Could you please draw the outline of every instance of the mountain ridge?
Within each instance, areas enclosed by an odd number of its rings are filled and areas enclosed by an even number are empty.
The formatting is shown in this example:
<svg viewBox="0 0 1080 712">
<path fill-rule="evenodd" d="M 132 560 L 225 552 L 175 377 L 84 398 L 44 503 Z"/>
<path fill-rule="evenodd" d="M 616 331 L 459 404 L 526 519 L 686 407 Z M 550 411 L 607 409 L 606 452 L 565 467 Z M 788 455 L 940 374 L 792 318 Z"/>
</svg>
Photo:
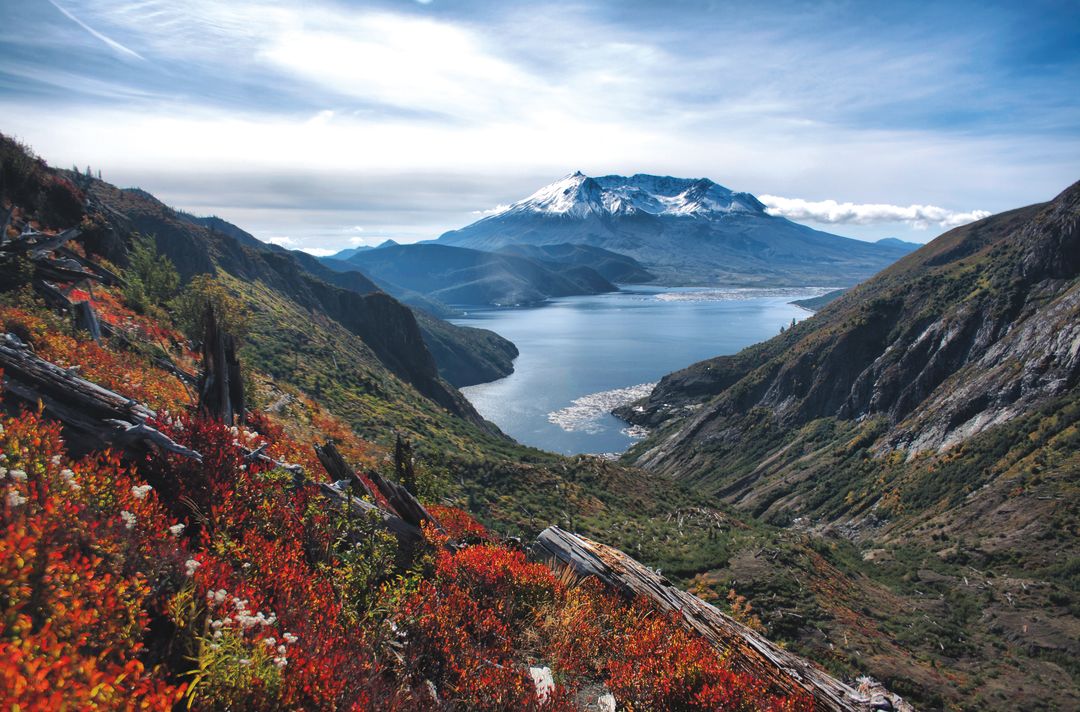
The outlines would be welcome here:
<svg viewBox="0 0 1080 712">
<path fill-rule="evenodd" d="M 972 700 L 960 702 L 954 691 L 942 691 L 935 705 L 1009 707 L 1019 699 L 1039 700 L 1049 708 L 1056 689 L 1062 707 L 1076 706 L 1075 666 L 1061 663 L 1080 654 L 1073 565 L 1080 535 L 1075 474 L 1080 466 L 1080 183 L 1076 183 L 1049 202 L 1009 211 L 951 230 L 846 293 L 780 335 L 737 353 L 701 362 L 664 377 L 646 399 L 616 411 L 621 418 L 654 430 L 622 460 L 677 480 L 765 521 L 848 549 L 867 575 L 884 586 L 896 609 L 938 616 L 940 636 L 924 631 L 907 639 L 911 650 L 943 650 L 951 671 L 983 682 Z M 719 578 L 750 576 L 751 562 L 740 562 L 706 575 Z M 897 612 L 887 625 L 919 631 L 919 621 Z M 1002 649 L 1016 650 L 1017 659 L 998 660 Z"/>
<path fill-rule="evenodd" d="M 668 285 L 804 286 L 810 284 L 852 284 L 875 273 L 908 251 L 889 243 L 875 244 L 829 234 L 768 214 L 764 205 L 751 194 L 733 191 L 709 180 L 646 175 L 589 177 L 579 172 L 561 178 L 499 212 L 457 230 L 444 233 L 435 242 L 492 251 L 514 243 L 544 246 L 559 243 L 577 243 L 601 248 L 632 257 Z"/>
<path fill-rule="evenodd" d="M 409 245 L 392 245 L 353 254 L 347 262 L 371 276 L 448 304 L 508 306 L 539 303 L 547 298 L 618 291 L 616 287 L 591 268 L 583 265 L 565 265 L 555 269 L 550 265 L 527 256 L 482 251 L 433 243 L 418 243 Z M 333 261 L 334 268 L 341 263 Z"/>
</svg>

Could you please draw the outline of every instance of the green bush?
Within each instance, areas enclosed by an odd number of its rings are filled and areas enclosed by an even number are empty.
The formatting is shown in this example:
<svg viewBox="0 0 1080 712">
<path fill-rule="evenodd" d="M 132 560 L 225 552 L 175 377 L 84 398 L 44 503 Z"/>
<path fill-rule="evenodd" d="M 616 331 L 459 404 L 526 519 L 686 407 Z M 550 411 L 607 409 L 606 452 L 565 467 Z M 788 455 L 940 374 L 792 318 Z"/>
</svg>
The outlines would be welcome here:
<svg viewBox="0 0 1080 712">
<path fill-rule="evenodd" d="M 154 239 L 135 233 L 133 237 L 128 255 L 129 265 L 125 273 L 125 283 L 123 293 L 125 300 L 130 307 L 141 312 L 152 306 L 160 306 L 175 295 L 179 287 L 180 281 L 179 275 L 172 261 L 167 257 L 158 253 Z"/>
</svg>

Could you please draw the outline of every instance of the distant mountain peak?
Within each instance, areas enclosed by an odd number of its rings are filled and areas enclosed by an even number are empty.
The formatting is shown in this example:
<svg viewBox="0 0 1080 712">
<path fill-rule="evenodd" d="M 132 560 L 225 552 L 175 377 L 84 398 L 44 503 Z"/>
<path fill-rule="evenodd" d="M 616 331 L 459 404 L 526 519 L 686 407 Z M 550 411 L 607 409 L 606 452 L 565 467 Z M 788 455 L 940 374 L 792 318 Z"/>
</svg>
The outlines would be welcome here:
<svg viewBox="0 0 1080 712">
<path fill-rule="evenodd" d="M 903 254 L 888 242 L 880 246 L 818 231 L 767 213 L 763 204 L 752 194 L 732 190 L 705 177 L 689 178 L 647 174 L 590 176 L 576 170 L 543 187 L 527 197 L 462 228 L 440 235 L 439 243 L 494 251 L 510 244 L 549 245 L 564 243 L 590 245 L 631 257 L 667 284 L 800 284 L 847 285 L 871 275 Z"/>
<path fill-rule="evenodd" d="M 578 170 L 546 186 L 497 214 L 534 214 L 578 218 L 647 214 L 672 217 L 721 217 L 735 213 L 750 214 L 764 214 L 763 205 L 749 193 L 736 193 L 707 178 L 688 179 L 644 174 L 629 176 L 610 175 L 592 178 Z"/>
</svg>

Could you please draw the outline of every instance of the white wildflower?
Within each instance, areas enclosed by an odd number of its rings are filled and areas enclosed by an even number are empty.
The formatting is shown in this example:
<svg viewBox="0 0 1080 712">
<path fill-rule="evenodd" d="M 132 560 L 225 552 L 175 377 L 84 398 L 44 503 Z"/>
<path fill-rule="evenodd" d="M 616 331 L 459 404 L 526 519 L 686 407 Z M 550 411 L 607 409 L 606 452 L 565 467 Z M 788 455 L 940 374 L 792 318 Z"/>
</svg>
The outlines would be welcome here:
<svg viewBox="0 0 1080 712">
<path fill-rule="evenodd" d="M 134 528 L 136 524 L 136 516 L 132 513 L 125 510 L 120 512 L 120 516 L 123 521 L 126 528 L 130 530 Z"/>
<path fill-rule="evenodd" d="M 279 668 L 284 668 L 287 664 L 287 657 L 283 656 L 273 658 L 274 664 Z"/>
<path fill-rule="evenodd" d="M 169 527 L 168 530 L 172 536 L 177 537 L 184 531 L 186 525 L 179 523 Z"/>
<path fill-rule="evenodd" d="M 242 666 L 248 666 L 251 664 L 251 660 L 246 658 L 242 658 L 237 662 Z"/>
<path fill-rule="evenodd" d="M 214 600 L 216 603 L 220 603 L 224 602 L 227 597 L 227 591 L 224 589 L 219 589 L 213 593 Z"/>
<path fill-rule="evenodd" d="M 8 491 L 7 500 L 8 505 L 12 507 L 16 507 L 26 503 L 27 502 L 27 498 L 21 495 L 15 490 Z"/>
<path fill-rule="evenodd" d="M 132 486 L 131 491 L 135 498 L 140 500 L 144 499 L 149 492 L 153 489 L 152 486 L 147 484 L 147 485 Z"/>
<path fill-rule="evenodd" d="M 213 650 L 217 650 L 221 647 L 219 644 L 215 643 L 211 643 L 209 647 Z"/>
<path fill-rule="evenodd" d="M 21 469 L 12 469 L 8 473 L 11 478 L 17 481 L 22 482 L 27 481 L 27 475 L 25 471 Z"/>
<path fill-rule="evenodd" d="M 287 653 L 287 649 L 285 645 L 282 645 L 278 646 L 277 651 L 280 655 L 284 655 Z"/>
<path fill-rule="evenodd" d="M 54 465 L 59 465 L 61 461 L 61 456 L 59 455 L 54 455 L 51 459 L 51 463 Z"/>
<path fill-rule="evenodd" d="M 0 467 L 0 479 L 4 479 L 6 477 L 7 473 L 8 472 L 6 468 L 2 467 Z"/>
<path fill-rule="evenodd" d="M 263 643 L 269 647 L 274 647 L 276 643 L 276 639 L 272 637 L 270 637 L 263 640 Z"/>
<path fill-rule="evenodd" d="M 289 644 L 295 643 L 299 640 L 298 636 L 292 634 L 286 631 L 283 635 L 283 639 Z"/>
<path fill-rule="evenodd" d="M 201 566 L 200 562 L 194 559 L 190 559 L 185 562 L 186 575 L 189 577 L 193 576 L 196 570 Z"/>
<path fill-rule="evenodd" d="M 59 473 L 60 479 L 66 483 L 71 483 L 74 479 L 74 472 L 69 468 L 63 468 Z"/>
</svg>

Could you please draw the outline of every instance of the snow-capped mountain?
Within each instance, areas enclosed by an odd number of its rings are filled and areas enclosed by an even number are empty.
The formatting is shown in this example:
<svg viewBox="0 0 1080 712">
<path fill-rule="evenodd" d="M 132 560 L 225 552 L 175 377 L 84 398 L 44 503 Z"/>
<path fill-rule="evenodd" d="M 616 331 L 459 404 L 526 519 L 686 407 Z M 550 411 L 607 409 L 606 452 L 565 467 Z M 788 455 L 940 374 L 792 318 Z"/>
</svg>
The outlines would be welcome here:
<svg viewBox="0 0 1080 712">
<path fill-rule="evenodd" d="M 733 191 L 706 178 L 693 179 L 648 175 L 589 177 L 577 171 L 546 186 L 526 198 L 461 229 L 445 233 L 438 242 L 484 250 L 494 250 L 515 244 L 546 245 L 569 243 L 590 245 L 634 257 L 667 284 L 850 284 L 872 275 L 907 252 L 889 243 L 874 244 L 818 231 L 766 213 L 765 206 L 750 193 Z"/>
<path fill-rule="evenodd" d="M 661 216 L 720 216 L 738 212 L 764 214 L 764 206 L 751 194 L 734 192 L 707 179 L 687 179 L 639 174 L 629 177 L 611 175 L 595 178 L 585 176 L 580 170 L 546 186 L 506 209 L 489 217 L 493 218 L 510 213 L 524 213 L 554 215 L 579 218 L 588 216 L 649 214 Z"/>
</svg>

